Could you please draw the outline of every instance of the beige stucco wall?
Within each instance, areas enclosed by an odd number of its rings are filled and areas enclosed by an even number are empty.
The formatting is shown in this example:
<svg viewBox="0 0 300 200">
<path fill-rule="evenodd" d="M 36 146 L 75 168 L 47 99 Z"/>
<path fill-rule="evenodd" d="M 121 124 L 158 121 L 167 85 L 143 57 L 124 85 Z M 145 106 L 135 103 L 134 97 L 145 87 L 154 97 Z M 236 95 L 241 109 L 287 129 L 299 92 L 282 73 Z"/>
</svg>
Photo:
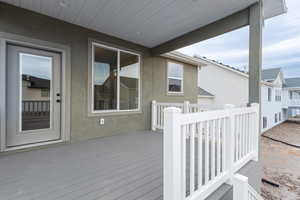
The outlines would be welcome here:
<svg viewBox="0 0 300 200">
<path fill-rule="evenodd" d="M 214 104 L 218 106 L 219 105 L 229 104 L 240 105 L 246 104 L 248 101 L 248 79 L 247 77 L 217 66 L 212 64 L 202 67 L 199 71 L 199 78 L 198 85 L 215 96 L 214 100 Z"/>
<path fill-rule="evenodd" d="M 184 100 L 197 101 L 197 67 L 189 65 L 185 65 L 184 72 L 184 86 L 185 96 L 168 96 L 166 93 L 166 59 L 159 57 L 150 57 L 147 49 L 141 46 L 131 43 L 77 26 L 70 24 L 45 16 L 1 3 L 0 4 L 0 31 L 61 44 L 69 46 L 71 50 L 71 140 L 76 141 L 122 133 L 132 131 L 150 129 L 150 104 L 153 99 L 160 101 L 181 102 Z M 87 108 L 88 80 L 88 39 L 92 39 L 135 51 L 142 54 L 141 74 L 142 90 L 142 108 L 141 113 L 121 115 L 104 116 L 105 124 L 100 126 L 98 121 L 101 116 L 93 117 L 89 117 Z"/>
</svg>

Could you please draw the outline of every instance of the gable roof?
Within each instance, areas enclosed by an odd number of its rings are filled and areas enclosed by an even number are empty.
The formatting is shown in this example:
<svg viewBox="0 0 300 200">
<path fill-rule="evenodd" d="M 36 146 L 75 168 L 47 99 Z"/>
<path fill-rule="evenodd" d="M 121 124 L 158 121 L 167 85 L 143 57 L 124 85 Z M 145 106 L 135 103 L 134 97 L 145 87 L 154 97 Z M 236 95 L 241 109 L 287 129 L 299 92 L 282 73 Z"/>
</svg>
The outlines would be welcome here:
<svg viewBox="0 0 300 200">
<path fill-rule="evenodd" d="M 274 81 L 277 77 L 280 72 L 281 72 L 281 68 L 272 68 L 270 69 L 266 69 L 262 70 L 261 80 L 262 79 L 264 81 Z"/>
<path fill-rule="evenodd" d="M 300 87 L 300 77 L 296 77 L 298 78 L 289 78 L 285 79 L 286 83 L 285 86 L 289 88 L 296 88 Z"/>
<path fill-rule="evenodd" d="M 200 96 L 204 96 L 213 97 L 215 96 L 202 88 L 198 87 L 198 95 Z"/>
</svg>

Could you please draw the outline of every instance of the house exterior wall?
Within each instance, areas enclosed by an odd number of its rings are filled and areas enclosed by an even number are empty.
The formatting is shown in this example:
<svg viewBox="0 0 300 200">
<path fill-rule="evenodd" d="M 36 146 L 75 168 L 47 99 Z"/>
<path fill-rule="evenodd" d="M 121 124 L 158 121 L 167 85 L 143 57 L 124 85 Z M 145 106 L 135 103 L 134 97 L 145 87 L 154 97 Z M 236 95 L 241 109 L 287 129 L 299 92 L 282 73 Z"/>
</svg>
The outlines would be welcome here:
<svg viewBox="0 0 300 200">
<path fill-rule="evenodd" d="M 198 95 L 198 104 L 211 105 L 215 104 L 214 103 L 214 98 L 200 97 Z"/>
<path fill-rule="evenodd" d="M 152 100 L 171 102 L 180 102 L 187 100 L 193 102 L 197 102 L 197 67 L 189 65 L 185 65 L 184 70 L 184 90 L 185 92 L 183 96 L 169 96 L 166 92 L 166 58 L 149 56 L 149 49 L 143 47 L 117 38 L 93 31 L 26 10 L 5 4 L 0 3 L 0 31 L 18 35 L 51 42 L 69 46 L 71 50 L 71 117 L 70 121 L 71 125 L 71 141 L 78 141 L 93 138 L 106 136 L 140 130 L 150 129 L 151 116 L 150 115 L 151 109 L 150 105 Z M 123 49 L 141 53 L 141 112 L 136 113 L 118 114 L 99 116 L 88 116 L 88 62 L 89 57 L 88 52 L 88 42 L 91 39 Z M 100 126 L 98 120 L 103 117 L 105 120 L 105 124 Z"/>
<path fill-rule="evenodd" d="M 199 78 L 198 85 L 202 88 L 206 90 L 215 96 L 213 103 L 216 105 L 232 104 L 237 105 L 245 105 L 248 101 L 248 78 L 240 75 L 236 73 L 212 64 L 202 67 L 199 71 Z"/>
<path fill-rule="evenodd" d="M 282 87 L 280 86 L 274 87 L 263 85 L 262 84 L 261 91 L 262 89 L 261 96 L 261 102 L 262 106 L 261 107 L 262 111 L 261 118 L 262 116 L 261 124 L 262 130 L 263 132 L 283 122 L 284 120 L 284 112 L 282 108 L 282 101 L 276 101 L 275 98 L 275 90 L 279 90 L 282 91 Z M 268 88 L 271 88 L 271 101 L 268 101 Z M 267 119 L 267 125 L 264 129 L 263 124 L 263 117 L 266 117 Z M 277 122 L 275 122 L 275 114 L 277 114 Z M 279 114 L 277 113 L 281 113 L 281 120 L 279 120 Z"/>
</svg>

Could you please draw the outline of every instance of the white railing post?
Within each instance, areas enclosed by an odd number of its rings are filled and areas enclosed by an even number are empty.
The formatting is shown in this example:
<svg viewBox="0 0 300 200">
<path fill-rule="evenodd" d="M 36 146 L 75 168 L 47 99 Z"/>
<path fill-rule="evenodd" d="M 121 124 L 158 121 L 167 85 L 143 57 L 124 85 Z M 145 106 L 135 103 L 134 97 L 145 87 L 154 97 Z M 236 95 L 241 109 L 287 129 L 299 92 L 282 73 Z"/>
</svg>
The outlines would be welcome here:
<svg viewBox="0 0 300 200">
<path fill-rule="evenodd" d="M 182 152 L 182 144 L 186 141 L 182 141 L 181 132 L 180 118 L 181 114 L 181 109 L 173 107 L 169 107 L 164 110 L 164 123 L 163 146 L 163 190 L 164 200 L 182 200 L 182 197 L 185 195 L 183 189 L 183 184 L 185 184 L 185 180 L 183 180 L 182 168 L 183 163 L 182 162 L 183 157 Z"/>
<path fill-rule="evenodd" d="M 151 117 L 151 127 L 152 131 L 156 131 L 157 115 L 157 104 L 155 100 L 152 101 L 151 110 L 152 108 Z"/>
<path fill-rule="evenodd" d="M 225 139 L 225 145 L 226 143 L 225 150 L 225 170 L 227 169 L 229 172 L 230 179 L 228 180 L 228 184 L 232 184 L 232 180 L 234 172 L 233 173 L 234 157 L 235 145 L 234 141 L 235 135 L 235 117 L 232 111 L 231 111 L 235 106 L 231 104 L 226 104 L 224 107 L 224 109 L 228 111 L 228 120 L 226 124 Z"/>
<path fill-rule="evenodd" d="M 248 200 L 248 177 L 243 176 L 238 174 L 235 174 L 233 180 L 233 200 Z"/>
<path fill-rule="evenodd" d="M 259 104 L 255 103 L 253 103 L 252 102 L 251 107 L 255 107 L 256 108 L 256 112 L 254 122 L 254 149 L 255 155 L 253 160 L 256 161 L 260 160 L 259 159 L 259 147 L 260 139 L 259 141 L 260 135 L 260 111 Z"/>
<path fill-rule="evenodd" d="M 189 113 L 190 102 L 188 101 L 184 101 L 183 113 Z"/>
</svg>

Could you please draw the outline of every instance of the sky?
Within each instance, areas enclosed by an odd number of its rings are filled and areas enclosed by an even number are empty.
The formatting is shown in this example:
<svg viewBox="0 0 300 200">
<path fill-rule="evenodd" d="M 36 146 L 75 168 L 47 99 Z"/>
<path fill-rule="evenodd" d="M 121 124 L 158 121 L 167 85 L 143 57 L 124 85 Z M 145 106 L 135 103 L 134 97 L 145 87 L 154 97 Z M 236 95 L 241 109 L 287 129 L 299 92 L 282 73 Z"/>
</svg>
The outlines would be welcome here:
<svg viewBox="0 0 300 200">
<path fill-rule="evenodd" d="M 21 61 L 21 70 L 22 74 L 27 75 L 28 75 L 44 79 L 46 79 L 50 80 L 52 75 L 52 58 L 43 56 L 37 56 L 29 54 L 22 54 Z"/>
<path fill-rule="evenodd" d="M 288 13 L 271 19 L 265 20 L 263 32 L 263 69 L 281 67 L 286 77 L 300 77 L 300 11 L 299 13 L 300 5 L 300 0 L 285 0 L 288 8 Z M 249 28 L 248 26 L 243 28 L 196 44 L 177 50 L 191 56 L 197 55 L 206 57 L 243 70 L 248 68 Z"/>
</svg>

